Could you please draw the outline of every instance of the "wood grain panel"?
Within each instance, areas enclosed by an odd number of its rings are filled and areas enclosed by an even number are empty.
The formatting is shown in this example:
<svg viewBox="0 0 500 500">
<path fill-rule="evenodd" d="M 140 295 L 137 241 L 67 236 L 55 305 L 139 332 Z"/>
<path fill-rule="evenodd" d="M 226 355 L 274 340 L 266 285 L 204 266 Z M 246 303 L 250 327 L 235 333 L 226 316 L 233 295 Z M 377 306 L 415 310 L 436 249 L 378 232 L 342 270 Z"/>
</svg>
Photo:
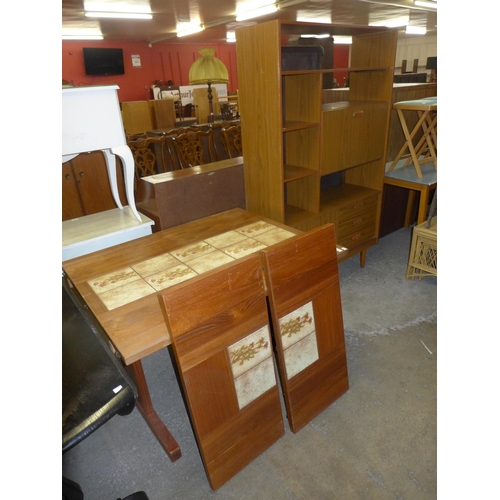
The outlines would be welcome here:
<svg viewBox="0 0 500 500">
<path fill-rule="evenodd" d="M 281 380 L 289 423 L 293 432 L 297 432 L 348 389 L 348 378 L 338 272 L 334 225 L 328 224 L 265 250 L 261 252 L 269 289 L 269 300 Z"/>
<path fill-rule="evenodd" d="M 254 254 L 170 288 L 161 294 L 161 302 L 166 322 L 171 336 L 173 348 L 196 437 L 210 484 L 214 490 L 218 488 L 283 435 L 284 430 L 271 341 L 264 282 L 259 254 Z M 253 398 L 247 399 L 249 392 Z"/>
<path fill-rule="evenodd" d="M 280 222 L 284 223 L 283 165 L 281 79 L 278 62 L 281 52 L 278 31 L 278 21 L 268 23 L 257 24 L 250 30 L 243 28 L 237 31 L 236 49 L 239 79 L 239 101 L 240 114 L 245 117 L 241 124 L 243 142 L 245 146 L 245 185 L 247 205 L 248 210 Z M 260 175 L 259 171 L 263 165 L 275 165 L 273 169 L 269 170 L 268 177 Z M 266 57 L 259 56 L 266 53 Z"/>
</svg>

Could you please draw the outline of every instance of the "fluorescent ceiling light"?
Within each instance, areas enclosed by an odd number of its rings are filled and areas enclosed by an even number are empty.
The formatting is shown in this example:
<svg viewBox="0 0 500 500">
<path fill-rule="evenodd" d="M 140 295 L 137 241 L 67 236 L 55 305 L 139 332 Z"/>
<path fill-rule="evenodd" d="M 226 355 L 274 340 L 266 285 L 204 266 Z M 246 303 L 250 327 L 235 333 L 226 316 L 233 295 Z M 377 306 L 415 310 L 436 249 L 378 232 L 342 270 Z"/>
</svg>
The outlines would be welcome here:
<svg viewBox="0 0 500 500">
<path fill-rule="evenodd" d="M 306 11 L 298 11 L 296 20 L 299 22 L 311 22 L 323 24 L 332 24 L 332 22 L 331 17 L 316 17 L 315 14 L 311 14 Z"/>
<path fill-rule="evenodd" d="M 407 25 L 405 30 L 406 34 L 410 34 L 425 35 L 426 33 L 426 28 L 424 27 L 422 27 Z"/>
<path fill-rule="evenodd" d="M 251 10 L 241 11 L 237 13 L 236 20 L 238 22 L 269 14 L 273 13 L 278 11 L 278 5 L 274 4 L 269 5 L 258 8 Z"/>
<path fill-rule="evenodd" d="M 409 15 L 403 15 L 403 16 L 391 18 L 380 21 L 373 22 L 369 22 L 370 27 L 371 26 L 397 27 L 405 26 L 409 24 Z"/>
<path fill-rule="evenodd" d="M 153 19 L 151 14 L 138 13 L 120 12 L 106 12 L 94 11 L 92 12 L 85 12 L 85 17 L 108 18 L 131 19 Z"/>
<path fill-rule="evenodd" d="M 187 27 L 184 29 L 182 29 L 177 32 L 177 37 L 181 37 L 186 36 L 192 34 L 198 33 L 205 30 L 205 27 L 202 25 L 195 25 L 193 26 Z"/>
<path fill-rule="evenodd" d="M 334 36 L 333 39 L 334 44 L 352 44 L 352 37 L 350 36 Z"/>
<path fill-rule="evenodd" d="M 303 34 L 299 37 L 304 38 L 312 38 L 319 39 L 328 38 L 331 36 L 327 33 L 323 34 Z"/>
<path fill-rule="evenodd" d="M 76 35 L 62 35 L 62 39 L 65 40 L 103 40 L 103 36 L 101 35 L 89 35 L 81 34 L 83 35 L 78 35 L 74 34 Z"/>
<path fill-rule="evenodd" d="M 437 9 L 437 2 L 435 1 L 415 0 L 414 3 L 414 5 L 422 7 L 429 7 L 427 8 Z"/>
<path fill-rule="evenodd" d="M 95 12 L 106 12 L 129 13 L 133 13 L 152 14 L 151 9 L 149 3 L 137 4 L 133 4 L 126 2 L 115 1 L 109 2 L 102 2 L 88 1 L 84 0 L 84 11 Z"/>
</svg>

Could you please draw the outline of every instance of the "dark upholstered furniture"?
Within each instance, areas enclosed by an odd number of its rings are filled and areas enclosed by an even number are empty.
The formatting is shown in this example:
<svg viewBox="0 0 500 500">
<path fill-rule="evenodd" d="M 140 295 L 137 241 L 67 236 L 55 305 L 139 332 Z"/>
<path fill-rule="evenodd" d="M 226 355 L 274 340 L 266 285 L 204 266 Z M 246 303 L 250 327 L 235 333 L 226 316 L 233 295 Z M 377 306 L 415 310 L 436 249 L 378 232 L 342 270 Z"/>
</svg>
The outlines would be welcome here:
<svg viewBox="0 0 500 500">
<path fill-rule="evenodd" d="M 89 314 L 82 305 L 78 303 L 78 298 L 63 286 L 62 297 L 62 443 L 63 454 L 84 439 L 117 413 L 124 415 L 130 413 L 134 408 L 137 390 L 121 365 L 97 332 L 98 325 L 91 323 Z"/>
<path fill-rule="evenodd" d="M 137 389 L 118 360 L 100 336 L 98 323 L 92 320 L 90 313 L 75 291 L 71 290 L 63 277 L 62 300 L 62 452 L 65 453 L 83 440 L 116 414 L 127 415 L 133 410 L 137 396 Z M 68 478 L 62 477 L 62 500 L 84 500 L 84 494 L 78 483 Z M 139 491 L 128 496 L 122 500 L 148 500 L 145 492 Z"/>
</svg>

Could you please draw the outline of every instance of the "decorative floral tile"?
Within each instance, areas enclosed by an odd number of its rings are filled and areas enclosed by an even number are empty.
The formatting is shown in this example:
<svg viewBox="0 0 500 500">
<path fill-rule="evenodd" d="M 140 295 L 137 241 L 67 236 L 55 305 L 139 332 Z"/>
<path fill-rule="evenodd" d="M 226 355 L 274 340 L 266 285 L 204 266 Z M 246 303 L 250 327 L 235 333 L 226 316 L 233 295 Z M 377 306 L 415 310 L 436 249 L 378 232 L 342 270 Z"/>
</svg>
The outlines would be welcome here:
<svg viewBox="0 0 500 500">
<path fill-rule="evenodd" d="M 316 335 L 314 332 L 293 345 L 284 351 L 284 356 L 287 378 L 289 380 L 306 368 L 319 359 Z"/>
<path fill-rule="evenodd" d="M 244 240 L 239 242 L 235 244 L 222 249 L 222 251 L 229 255 L 235 259 L 238 259 L 256 252 L 266 248 L 266 245 L 254 239 L 250 238 L 245 238 Z"/>
<path fill-rule="evenodd" d="M 235 380 L 235 387 L 239 408 L 240 410 L 269 390 L 276 385 L 276 376 L 274 368 L 273 358 L 269 357 L 250 370 L 243 374 Z"/>
<path fill-rule="evenodd" d="M 236 229 L 236 231 L 246 236 L 251 237 L 256 237 L 254 236 L 267 231 L 273 228 L 277 227 L 264 221 L 257 221 L 259 222 L 252 223 L 248 225 Z"/>
<path fill-rule="evenodd" d="M 182 262 L 187 262 L 193 259 L 209 253 L 214 251 L 214 247 L 213 247 L 204 241 L 201 241 L 196 243 L 185 246 L 171 252 L 169 253 Z"/>
<path fill-rule="evenodd" d="M 155 292 L 155 289 L 150 286 L 143 279 L 138 280 L 120 287 L 115 288 L 103 293 L 99 293 L 99 297 L 108 309 L 108 310 L 112 310 L 151 294 Z"/>
<path fill-rule="evenodd" d="M 93 279 L 87 282 L 98 296 L 99 295 L 110 290 L 141 279 L 141 277 L 129 266 Z"/>
<path fill-rule="evenodd" d="M 234 379 L 238 377 L 243 373 L 249 370 L 264 360 L 272 355 L 272 345 L 268 325 L 265 326 L 249 335 L 227 348 Z"/>
<path fill-rule="evenodd" d="M 173 267 L 179 265 L 179 261 L 169 253 L 166 253 L 161 255 L 133 265 L 133 269 L 143 277 L 146 277 L 159 272 Z"/>
<path fill-rule="evenodd" d="M 283 349 L 286 349 L 306 336 L 315 331 L 314 315 L 312 302 L 308 302 L 294 311 L 279 319 L 279 325 Z"/>
<path fill-rule="evenodd" d="M 277 228 L 271 229 L 268 231 L 255 236 L 255 239 L 263 243 L 268 246 L 270 246 L 295 236 L 295 234 L 291 232 L 281 228 L 275 227 Z"/>
<path fill-rule="evenodd" d="M 198 275 L 197 273 L 187 266 L 183 264 L 178 265 L 162 271 L 146 278 L 146 280 L 157 292 L 164 289 L 187 280 Z"/>
<path fill-rule="evenodd" d="M 188 261 L 188 264 L 196 273 L 201 274 L 208 271 L 223 265 L 229 262 L 234 262 L 234 259 L 219 250 L 216 250 L 202 256 Z"/>
<path fill-rule="evenodd" d="M 218 249 L 222 249 L 229 246 L 244 240 L 246 239 L 246 236 L 236 231 L 228 231 L 228 232 L 206 239 L 205 242 Z"/>
</svg>

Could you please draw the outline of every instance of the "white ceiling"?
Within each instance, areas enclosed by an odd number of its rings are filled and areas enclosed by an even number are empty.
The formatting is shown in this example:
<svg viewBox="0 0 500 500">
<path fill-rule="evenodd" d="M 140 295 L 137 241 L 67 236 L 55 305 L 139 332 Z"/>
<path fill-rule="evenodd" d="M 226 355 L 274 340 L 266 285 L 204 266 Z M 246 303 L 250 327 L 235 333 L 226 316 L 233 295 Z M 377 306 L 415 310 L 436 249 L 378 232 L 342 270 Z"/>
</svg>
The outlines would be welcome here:
<svg viewBox="0 0 500 500">
<path fill-rule="evenodd" d="M 223 43 L 226 39 L 226 32 L 248 24 L 278 18 L 286 20 L 297 20 L 297 16 L 308 18 L 312 22 L 329 22 L 333 24 L 366 25 L 408 15 L 409 25 L 425 27 L 428 35 L 437 35 L 437 11 L 433 9 L 415 7 L 412 0 L 305 0 L 290 6 L 285 5 L 299 0 L 282 0 L 280 9 L 277 13 L 238 23 L 235 19 L 235 10 L 243 4 L 255 4 L 257 0 L 121 0 L 92 0 L 116 6 L 120 4 L 138 4 L 150 6 L 153 20 L 95 19 L 84 17 L 84 0 L 62 0 L 62 22 L 63 34 L 78 31 L 94 32 L 101 31 L 105 41 L 163 43 Z M 195 20 L 207 26 L 204 32 L 179 38 L 175 35 L 179 27 L 179 20 Z"/>
</svg>

